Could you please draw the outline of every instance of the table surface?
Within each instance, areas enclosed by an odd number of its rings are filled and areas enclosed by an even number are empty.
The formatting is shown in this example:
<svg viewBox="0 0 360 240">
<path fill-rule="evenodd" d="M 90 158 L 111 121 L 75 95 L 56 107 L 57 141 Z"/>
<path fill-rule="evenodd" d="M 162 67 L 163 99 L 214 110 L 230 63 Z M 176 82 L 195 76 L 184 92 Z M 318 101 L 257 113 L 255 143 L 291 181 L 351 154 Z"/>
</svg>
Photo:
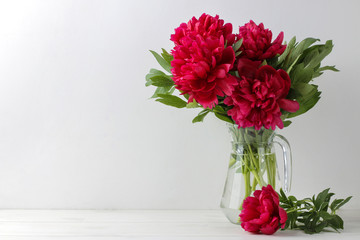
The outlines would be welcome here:
<svg viewBox="0 0 360 240">
<path fill-rule="evenodd" d="M 228 239 L 236 240 L 247 239 L 264 239 L 268 236 L 253 234 L 246 232 L 238 225 L 231 224 L 224 216 L 220 210 L 0 210 L 0 240 L 42 240 L 46 239 L 53 240 L 106 240 L 129 239 L 144 239 L 148 240 L 157 239 L 171 240 L 194 239 L 209 239 L 213 240 Z M 308 235 L 296 230 L 279 231 L 270 237 L 276 239 L 360 239 L 360 210 L 343 210 L 338 213 L 345 220 L 345 228 L 341 233 L 329 232 L 313 235 Z"/>
</svg>

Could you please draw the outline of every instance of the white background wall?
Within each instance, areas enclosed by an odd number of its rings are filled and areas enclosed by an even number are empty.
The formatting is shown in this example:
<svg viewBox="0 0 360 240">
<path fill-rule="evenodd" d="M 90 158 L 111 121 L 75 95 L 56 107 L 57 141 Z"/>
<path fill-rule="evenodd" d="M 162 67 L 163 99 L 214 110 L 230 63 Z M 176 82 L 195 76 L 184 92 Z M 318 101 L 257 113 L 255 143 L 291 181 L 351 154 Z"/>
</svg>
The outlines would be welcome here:
<svg viewBox="0 0 360 240">
<path fill-rule="evenodd" d="M 359 129 L 360 116 L 359 103 L 360 74 L 359 59 L 360 54 L 359 1 L 239 1 L 190 1 L 144 1 L 1 1 L 0 6 L 0 208 L 148 208 L 157 209 L 180 208 L 218 208 L 224 182 L 230 147 L 228 133 L 224 124 L 211 116 L 201 124 L 192 124 L 191 120 L 197 114 L 196 110 L 174 109 L 148 99 L 152 94 L 154 88 L 145 88 L 144 76 L 150 68 L 159 66 L 147 50 L 171 49 L 170 34 L 183 22 L 202 13 L 217 14 L 227 22 L 233 23 L 235 29 L 252 19 L 258 23 L 262 22 L 276 35 L 283 30 L 288 41 L 295 34 L 299 40 L 311 36 L 322 40 L 333 39 L 335 44 L 333 52 L 324 63 L 338 66 L 340 73 L 327 72 L 316 81 L 323 92 L 321 101 L 312 111 L 297 118 L 289 128 L 279 131 L 292 143 L 294 162 L 293 194 L 303 198 L 329 187 L 340 197 L 355 195 L 346 208 L 360 208 L 359 174 L 360 170 Z"/>
</svg>

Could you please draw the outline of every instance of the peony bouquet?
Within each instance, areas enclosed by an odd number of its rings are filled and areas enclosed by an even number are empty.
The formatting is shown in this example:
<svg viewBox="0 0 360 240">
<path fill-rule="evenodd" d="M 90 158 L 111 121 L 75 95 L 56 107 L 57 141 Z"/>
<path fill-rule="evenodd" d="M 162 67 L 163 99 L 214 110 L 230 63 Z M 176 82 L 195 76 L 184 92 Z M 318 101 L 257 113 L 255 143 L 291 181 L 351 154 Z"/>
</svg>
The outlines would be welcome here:
<svg viewBox="0 0 360 240">
<path fill-rule="evenodd" d="M 169 54 L 164 48 L 161 53 L 150 51 L 166 72 L 151 68 L 146 77 L 146 86 L 155 86 L 156 90 L 152 97 L 157 101 L 170 106 L 180 108 L 200 108 L 198 115 L 193 119 L 193 123 L 202 122 L 208 113 L 213 113 L 219 119 L 228 123 L 233 140 L 233 152 L 230 159 L 229 171 L 241 174 L 244 183 L 242 196 L 238 201 L 229 200 L 225 205 L 232 201 L 235 208 L 236 221 L 247 231 L 271 234 L 281 227 L 306 229 L 308 233 L 318 232 L 327 227 L 342 228 L 335 211 L 327 215 L 330 197 L 328 192 L 319 194 L 321 198 L 312 206 L 308 200 L 295 201 L 293 196 L 287 197 L 281 189 L 281 197 L 273 190 L 278 187 L 276 177 L 276 161 L 272 146 L 275 128 L 281 129 L 290 125 L 291 119 L 308 111 L 318 102 L 321 93 L 313 80 L 327 70 L 338 71 L 334 66 L 321 66 L 321 61 L 332 51 L 333 45 L 331 39 L 322 44 L 316 44 L 320 39 L 307 38 L 297 43 L 295 36 L 287 43 L 283 42 L 284 35 L 282 31 L 273 41 L 271 31 L 260 24 L 251 21 L 240 27 L 238 32 L 234 34 L 232 23 L 225 23 L 218 15 L 214 17 L 204 13 L 198 19 L 194 17 L 187 23 L 182 23 L 171 36 L 174 46 Z M 308 213 L 300 211 L 310 211 L 313 229 L 304 223 Z M 289 178 L 284 187 L 286 193 L 290 187 Z M 283 208 L 290 209 L 287 214 Z M 320 207 L 319 203 L 325 204 Z"/>
<path fill-rule="evenodd" d="M 194 17 L 187 23 L 182 23 L 171 36 L 171 40 L 175 45 L 170 54 L 162 48 L 161 56 L 152 50 L 151 52 L 159 63 L 169 74 L 152 68 L 146 78 L 146 86 L 154 85 L 157 89 L 152 97 L 164 104 L 179 108 L 204 108 L 194 119 L 193 122 L 201 122 L 209 112 L 213 112 L 219 119 L 233 124 L 237 124 L 239 128 L 269 129 L 282 128 L 291 124 L 289 119 L 306 112 L 314 106 L 320 98 L 320 92 L 317 85 L 313 84 L 312 80 L 320 75 L 326 70 L 339 71 L 333 66 L 321 66 L 321 61 L 331 52 L 333 45 L 331 39 L 324 44 L 313 44 L 320 40 L 309 37 L 297 44 L 295 36 L 287 44 L 283 44 L 283 31 L 278 35 L 276 39 L 272 42 L 272 32 L 261 24 L 257 25 L 252 21 L 239 28 L 239 33 L 234 35 L 232 24 L 226 23 L 217 16 L 213 17 L 204 13 L 199 19 Z M 178 90 L 183 99 L 174 95 L 175 88 Z"/>
</svg>

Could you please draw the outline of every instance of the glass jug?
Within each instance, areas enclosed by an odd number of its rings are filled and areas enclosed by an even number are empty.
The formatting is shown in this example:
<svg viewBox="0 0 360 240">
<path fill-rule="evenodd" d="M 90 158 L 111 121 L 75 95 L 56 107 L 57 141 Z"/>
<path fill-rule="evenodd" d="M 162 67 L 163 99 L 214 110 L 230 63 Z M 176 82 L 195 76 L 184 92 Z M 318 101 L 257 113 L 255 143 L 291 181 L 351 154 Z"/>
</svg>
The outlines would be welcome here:
<svg viewBox="0 0 360 240">
<path fill-rule="evenodd" d="M 262 128 L 256 131 L 253 127 L 247 128 L 238 128 L 237 125 L 228 124 L 229 129 L 232 139 L 232 150 L 225 184 L 220 206 L 226 216 L 231 223 L 239 224 L 239 215 L 241 211 L 243 200 L 250 195 L 256 190 L 261 189 L 262 186 L 272 185 L 278 193 L 281 187 L 285 192 L 289 192 L 291 187 L 292 163 L 290 146 L 288 142 L 283 136 L 276 134 L 274 130 Z M 278 144 L 282 149 L 284 164 L 283 177 L 281 182 L 274 144 Z"/>
</svg>

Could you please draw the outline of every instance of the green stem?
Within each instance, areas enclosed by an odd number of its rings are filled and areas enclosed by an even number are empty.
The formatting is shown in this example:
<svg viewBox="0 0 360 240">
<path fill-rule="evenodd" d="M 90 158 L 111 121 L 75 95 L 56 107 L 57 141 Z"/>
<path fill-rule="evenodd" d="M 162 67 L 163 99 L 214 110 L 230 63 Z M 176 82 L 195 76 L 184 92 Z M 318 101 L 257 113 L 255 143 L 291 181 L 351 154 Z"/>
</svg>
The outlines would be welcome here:
<svg viewBox="0 0 360 240">
<path fill-rule="evenodd" d="M 242 159 L 241 159 L 243 163 L 242 172 L 244 178 L 245 192 L 245 198 L 249 196 L 250 196 L 251 192 L 250 175 L 249 160 L 245 154 Z M 241 209 L 241 206 L 240 207 Z"/>
<path fill-rule="evenodd" d="M 269 160 L 267 156 L 265 156 L 265 161 L 267 174 L 268 184 L 273 185 L 270 183 L 272 183 L 270 174 L 271 172 L 270 168 L 270 164 Z"/>
<path fill-rule="evenodd" d="M 268 184 L 272 185 L 274 189 L 276 186 L 276 159 L 275 154 L 268 153 L 270 154 L 265 154 L 265 161 L 267 174 Z"/>
<path fill-rule="evenodd" d="M 250 177 L 250 172 L 246 172 L 245 176 L 244 174 L 245 190 L 245 197 L 246 199 L 249 195 L 250 197 L 251 192 Z"/>
<path fill-rule="evenodd" d="M 300 209 L 295 208 L 297 209 L 288 210 L 285 212 L 290 213 L 295 212 L 299 210 L 304 210 L 309 208 L 298 208 Z"/>
<path fill-rule="evenodd" d="M 244 179 L 245 191 L 245 195 L 244 199 L 246 199 L 249 195 L 250 197 L 251 192 L 250 177 L 250 172 L 248 171 L 245 173 L 243 173 Z M 242 206 L 243 202 L 241 202 L 239 208 L 239 210 L 242 210 Z"/>
<path fill-rule="evenodd" d="M 252 191 L 255 191 L 256 189 L 256 187 L 258 183 L 255 177 L 253 178 Z"/>
<path fill-rule="evenodd" d="M 249 145 L 248 143 L 248 148 L 250 153 L 246 154 L 250 156 L 250 162 L 252 169 L 251 167 L 251 171 L 256 179 L 260 187 L 263 187 L 265 185 L 264 182 L 264 181 L 258 173 L 260 173 L 260 167 L 258 161 L 256 161 L 256 159 L 251 149 L 250 143 Z"/>
</svg>

